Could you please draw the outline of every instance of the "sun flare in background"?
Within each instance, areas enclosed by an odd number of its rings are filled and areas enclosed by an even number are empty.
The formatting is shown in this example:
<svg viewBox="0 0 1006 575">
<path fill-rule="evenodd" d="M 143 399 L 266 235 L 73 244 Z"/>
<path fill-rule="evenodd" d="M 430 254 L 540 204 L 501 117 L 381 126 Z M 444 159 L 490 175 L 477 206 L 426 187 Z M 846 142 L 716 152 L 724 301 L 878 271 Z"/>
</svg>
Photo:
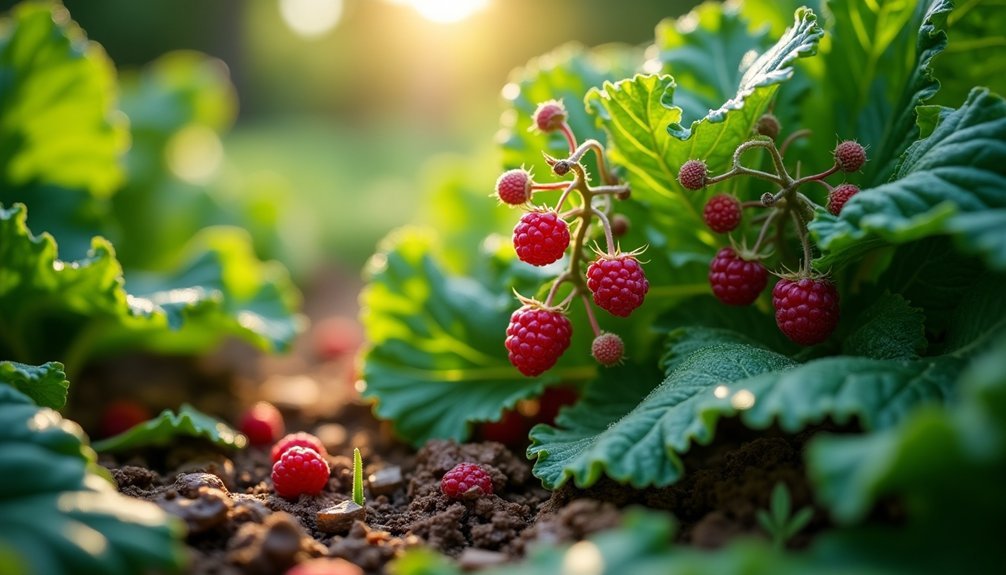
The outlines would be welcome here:
<svg viewBox="0 0 1006 575">
<path fill-rule="evenodd" d="M 489 0 L 390 0 L 392 3 L 411 7 L 422 16 L 432 22 L 444 24 L 456 23 L 464 20 L 482 10 L 489 4 Z"/>
<path fill-rule="evenodd" d="M 302 37 L 309 38 L 321 36 L 337 25 L 342 16 L 343 10 L 343 0 L 279 0 L 279 9 L 283 20 L 291 30 Z"/>
</svg>

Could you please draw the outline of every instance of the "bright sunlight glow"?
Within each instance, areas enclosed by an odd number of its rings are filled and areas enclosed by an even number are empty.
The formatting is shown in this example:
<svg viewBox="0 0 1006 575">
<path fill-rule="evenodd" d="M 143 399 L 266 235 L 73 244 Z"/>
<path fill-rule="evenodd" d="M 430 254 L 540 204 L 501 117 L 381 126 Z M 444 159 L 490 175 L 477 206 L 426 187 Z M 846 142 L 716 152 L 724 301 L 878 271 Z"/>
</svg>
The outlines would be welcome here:
<svg viewBox="0 0 1006 575">
<path fill-rule="evenodd" d="M 461 21 L 473 15 L 488 6 L 489 0 L 391 0 L 395 3 L 410 6 L 426 19 L 436 23 L 447 24 Z"/>
<path fill-rule="evenodd" d="M 292 31 L 301 36 L 307 38 L 317 37 L 332 29 L 340 20 L 343 10 L 343 0 L 279 0 L 279 7 L 282 18 Z"/>
</svg>

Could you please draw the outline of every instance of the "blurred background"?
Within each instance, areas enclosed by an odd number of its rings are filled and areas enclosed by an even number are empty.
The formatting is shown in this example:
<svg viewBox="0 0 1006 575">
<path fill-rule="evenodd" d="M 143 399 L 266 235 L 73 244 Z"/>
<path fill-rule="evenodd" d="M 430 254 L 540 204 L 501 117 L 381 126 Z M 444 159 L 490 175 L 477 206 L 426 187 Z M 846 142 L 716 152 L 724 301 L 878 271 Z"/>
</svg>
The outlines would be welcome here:
<svg viewBox="0 0 1006 575">
<path fill-rule="evenodd" d="M 234 87 L 215 85 L 199 101 L 201 124 L 173 130 L 166 145 L 150 148 L 164 151 L 172 191 L 155 197 L 199 197 L 200 202 L 213 204 L 224 224 L 229 218 L 251 228 L 259 255 L 284 261 L 302 286 L 311 283 L 318 270 L 339 268 L 354 276 L 381 236 L 393 227 L 414 219 L 425 189 L 450 165 L 463 164 L 484 175 L 487 197 L 499 166 L 493 139 L 502 105 L 499 93 L 512 69 L 566 42 L 645 44 L 652 41 L 653 28 L 661 18 L 684 13 L 694 2 L 574 0 L 217 0 L 65 0 L 65 6 L 91 39 L 101 44 L 117 67 L 123 87 L 122 106 L 134 120 L 134 148 L 142 145 L 143 121 L 155 126 L 168 106 L 142 97 L 145 82 L 172 83 L 172 76 L 202 77 L 209 85 L 228 75 Z M 186 54 L 163 55 L 195 49 L 220 60 L 209 67 L 186 63 Z M 129 264 L 129 247 L 124 245 L 120 256 Z M 142 154 L 130 153 L 129 163 L 143 160 Z M 4 12 L 15 2 L 0 0 Z M 159 74 L 148 73 L 156 60 Z"/>
</svg>

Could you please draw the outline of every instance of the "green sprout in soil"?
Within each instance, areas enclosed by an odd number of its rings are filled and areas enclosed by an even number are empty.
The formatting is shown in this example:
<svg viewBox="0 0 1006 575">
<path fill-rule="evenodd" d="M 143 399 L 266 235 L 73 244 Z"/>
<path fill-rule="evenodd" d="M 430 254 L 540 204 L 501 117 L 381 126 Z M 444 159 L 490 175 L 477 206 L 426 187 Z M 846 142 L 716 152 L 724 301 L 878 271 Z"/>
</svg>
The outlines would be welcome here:
<svg viewBox="0 0 1006 575">
<path fill-rule="evenodd" d="M 354 448 L 353 465 L 353 473 L 352 500 L 358 505 L 362 507 L 365 503 L 365 499 L 363 491 L 363 470 L 361 454 L 359 448 Z"/>
<path fill-rule="evenodd" d="M 757 514 L 757 520 L 764 530 L 770 535 L 774 548 L 781 550 L 791 538 L 803 529 L 809 522 L 813 515 L 813 510 L 810 506 L 802 508 L 791 516 L 791 501 L 789 491 L 784 483 L 780 482 L 774 487 L 771 497 L 769 511 L 759 510 Z"/>
</svg>

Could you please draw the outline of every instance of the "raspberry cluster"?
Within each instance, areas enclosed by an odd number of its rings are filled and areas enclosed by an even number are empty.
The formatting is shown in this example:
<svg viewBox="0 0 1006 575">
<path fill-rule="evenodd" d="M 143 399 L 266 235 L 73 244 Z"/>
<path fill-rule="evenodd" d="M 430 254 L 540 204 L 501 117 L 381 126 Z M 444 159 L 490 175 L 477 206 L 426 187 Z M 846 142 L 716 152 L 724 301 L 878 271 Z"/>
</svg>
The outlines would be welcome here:
<svg viewBox="0 0 1006 575">
<path fill-rule="evenodd" d="M 763 262 L 786 246 L 776 245 L 786 241 L 785 227 L 791 224 L 803 248 L 798 272 L 776 273 L 782 278 L 775 286 L 772 297 L 777 326 L 791 340 L 801 345 L 814 345 L 827 339 L 837 326 L 839 315 L 839 296 L 836 287 L 827 277 L 814 273 L 811 267 L 812 248 L 806 224 L 818 206 L 799 190 L 803 184 L 814 182 L 828 190 L 826 210 L 837 217 L 848 201 L 861 190 L 856 185 L 846 182 L 832 188 L 824 179 L 838 172 L 851 173 L 859 171 L 867 161 L 866 149 L 853 140 L 840 141 L 832 153 L 834 165 L 824 172 L 804 177 L 792 177 L 786 169 L 783 157 L 787 148 L 795 139 L 807 135 L 806 130 L 793 133 L 777 147 L 775 141 L 782 129 L 774 115 L 765 115 L 754 126 L 756 137 L 740 145 L 734 153 L 732 167 L 722 174 L 712 175 L 702 159 L 691 159 L 682 164 L 678 172 L 678 181 L 685 190 L 696 191 L 742 175 L 772 182 L 779 189 L 774 193 L 766 193 L 757 201 L 743 202 L 729 194 L 715 194 L 708 199 L 703 210 L 703 220 L 712 231 L 723 234 L 734 232 L 742 223 L 742 211 L 746 208 L 759 208 L 766 211 L 753 219 L 751 223 L 761 223 L 757 238 L 751 250 L 743 242 L 722 248 L 711 261 L 708 277 L 714 296 L 726 305 L 740 306 L 753 304 L 767 286 L 768 271 Z M 765 149 L 770 156 L 773 172 L 746 167 L 740 162 L 744 153 L 753 149 Z"/>
<path fill-rule="evenodd" d="M 556 158 L 546 155 L 546 160 L 555 176 L 572 178 L 553 182 L 536 182 L 529 171 L 520 168 L 504 172 L 496 182 L 496 196 L 504 204 L 523 207 L 525 212 L 513 230 L 513 246 L 520 260 L 535 266 L 546 266 L 560 261 L 568 254 L 565 269 L 555 277 L 543 302 L 517 295 L 522 306 L 512 314 L 505 343 L 510 361 L 525 376 L 537 376 L 552 368 L 570 345 L 572 325 L 566 315 L 569 304 L 578 297 L 582 302 L 595 337 L 590 353 L 603 366 L 617 365 L 623 357 L 624 344 L 618 334 L 601 332 L 591 303 L 617 317 L 627 317 L 642 304 L 650 286 L 638 258 L 640 251 L 622 252 L 613 239 L 628 232 L 629 222 L 622 214 L 612 214 L 614 201 L 628 199 L 630 192 L 628 186 L 614 178 L 607 169 L 603 146 L 595 140 L 578 141 L 567 121 L 568 113 L 560 101 L 548 101 L 539 105 L 532 118 L 534 129 L 544 132 L 559 132 L 565 139 L 570 150 L 567 158 Z M 596 154 L 600 183 L 594 186 L 581 161 L 588 152 Z M 594 260 L 588 264 L 587 242 L 598 227 L 605 240 L 606 250 L 596 248 Z M 535 205 L 537 193 L 559 191 L 559 198 L 550 205 Z M 561 301 L 556 302 L 564 285 L 569 287 Z"/>
</svg>

